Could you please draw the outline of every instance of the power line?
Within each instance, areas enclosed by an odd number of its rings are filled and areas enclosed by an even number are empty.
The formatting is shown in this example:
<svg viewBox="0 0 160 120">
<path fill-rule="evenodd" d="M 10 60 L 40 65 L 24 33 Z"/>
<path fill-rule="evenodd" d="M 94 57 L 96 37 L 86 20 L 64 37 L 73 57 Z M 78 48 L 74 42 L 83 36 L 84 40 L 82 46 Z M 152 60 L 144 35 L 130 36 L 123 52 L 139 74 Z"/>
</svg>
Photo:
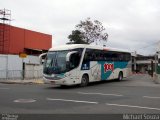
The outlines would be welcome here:
<svg viewBox="0 0 160 120">
<path fill-rule="evenodd" d="M 151 44 L 140 48 L 136 49 L 136 51 L 142 49 L 149 48 L 147 47 L 152 47 L 152 46 L 157 44 L 160 43 L 160 41 L 158 41 L 156 42 Z"/>
</svg>

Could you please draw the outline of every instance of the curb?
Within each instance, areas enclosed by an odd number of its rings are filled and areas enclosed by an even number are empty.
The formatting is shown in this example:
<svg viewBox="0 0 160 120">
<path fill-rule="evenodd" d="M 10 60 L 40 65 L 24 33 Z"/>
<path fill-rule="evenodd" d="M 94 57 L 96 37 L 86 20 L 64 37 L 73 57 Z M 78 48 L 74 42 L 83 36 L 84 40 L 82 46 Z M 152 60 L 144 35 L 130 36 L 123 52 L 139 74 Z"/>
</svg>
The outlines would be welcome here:
<svg viewBox="0 0 160 120">
<path fill-rule="evenodd" d="M 42 80 L 36 80 L 32 83 L 40 84 L 44 84 L 44 81 Z"/>
<path fill-rule="evenodd" d="M 44 84 L 44 81 L 42 80 L 27 80 L 29 81 L 25 80 L 16 80 L 18 81 L 14 80 L 5 80 L 1 81 L 0 79 L 0 83 L 9 84 Z"/>
</svg>

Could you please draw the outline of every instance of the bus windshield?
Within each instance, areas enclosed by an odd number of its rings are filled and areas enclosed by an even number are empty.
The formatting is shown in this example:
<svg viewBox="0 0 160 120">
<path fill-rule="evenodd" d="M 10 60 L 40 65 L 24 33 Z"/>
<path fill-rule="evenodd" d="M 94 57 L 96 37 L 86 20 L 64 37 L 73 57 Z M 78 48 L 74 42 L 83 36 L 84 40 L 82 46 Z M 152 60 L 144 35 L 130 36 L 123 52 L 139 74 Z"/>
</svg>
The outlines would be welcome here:
<svg viewBox="0 0 160 120">
<path fill-rule="evenodd" d="M 62 51 L 54 51 L 48 52 L 46 59 L 45 58 L 43 73 L 45 74 L 49 74 L 49 75 L 53 74 L 57 74 L 64 73 L 70 70 L 67 68 L 66 56 L 69 52 L 73 51 L 73 50 L 64 50 Z M 82 51 L 77 49 L 73 49 L 75 50 L 74 51 L 79 51 L 77 52 L 81 54 L 78 55 L 81 55 Z"/>
</svg>

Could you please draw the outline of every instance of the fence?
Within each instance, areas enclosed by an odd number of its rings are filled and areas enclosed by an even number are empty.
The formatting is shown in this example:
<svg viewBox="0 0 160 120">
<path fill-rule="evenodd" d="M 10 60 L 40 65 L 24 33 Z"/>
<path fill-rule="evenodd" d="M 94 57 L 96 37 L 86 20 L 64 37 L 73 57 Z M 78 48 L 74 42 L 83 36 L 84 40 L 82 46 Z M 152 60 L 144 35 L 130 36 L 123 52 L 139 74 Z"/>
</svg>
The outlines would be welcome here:
<svg viewBox="0 0 160 120">
<path fill-rule="evenodd" d="M 42 69 L 40 70 L 24 70 L 26 71 L 18 70 L 0 70 L 0 80 L 11 80 L 26 79 L 33 79 L 42 78 L 43 76 L 43 70 Z"/>
</svg>

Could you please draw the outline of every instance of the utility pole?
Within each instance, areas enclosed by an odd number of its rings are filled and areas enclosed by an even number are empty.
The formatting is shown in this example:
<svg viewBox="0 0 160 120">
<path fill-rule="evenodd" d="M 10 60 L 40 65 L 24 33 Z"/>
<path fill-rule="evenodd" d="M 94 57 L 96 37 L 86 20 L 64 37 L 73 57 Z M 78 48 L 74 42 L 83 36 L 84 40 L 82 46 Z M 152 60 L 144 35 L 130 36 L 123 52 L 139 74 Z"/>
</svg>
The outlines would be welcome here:
<svg viewBox="0 0 160 120">
<path fill-rule="evenodd" d="M 136 65 L 136 60 L 137 54 L 135 50 L 134 55 L 133 61 L 134 65 L 134 70 L 135 72 L 137 68 Z"/>
<path fill-rule="evenodd" d="M 158 58 L 157 52 L 156 51 L 155 58 L 155 72 L 157 75 L 157 70 Z"/>
</svg>

